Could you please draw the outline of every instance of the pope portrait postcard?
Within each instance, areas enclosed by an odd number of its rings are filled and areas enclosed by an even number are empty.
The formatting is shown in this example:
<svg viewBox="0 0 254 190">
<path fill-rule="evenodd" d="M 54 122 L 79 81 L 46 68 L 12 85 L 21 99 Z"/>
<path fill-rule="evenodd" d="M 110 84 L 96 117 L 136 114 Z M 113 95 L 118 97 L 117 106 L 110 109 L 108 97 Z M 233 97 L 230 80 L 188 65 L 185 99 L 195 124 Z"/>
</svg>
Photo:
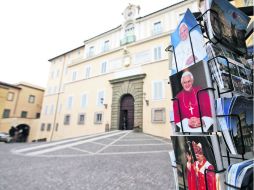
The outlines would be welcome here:
<svg viewBox="0 0 254 190">
<path fill-rule="evenodd" d="M 207 55 L 206 51 L 204 38 L 201 29 L 196 20 L 194 16 L 188 8 L 182 19 L 175 30 L 170 37 L 171 37 L 171 43 L 174 49 L 174 53 L 173 53 L 171 74 L 173 74 L 194 64 L 201 60 L 205 60 L 207 59 Z"/>
<path fill-rule="evenodd" d="M 175 132 L 209 132 L 216 130 L 215 119 L 214 100 L 213 91 L 206 88 L 211 88 L 212 84 L 207 64 L 201 61 L 175 74 L 170 76 L 170 81 L 172 90 L 173 98 L 173 107 L 175 128 Z"/>
</svg>

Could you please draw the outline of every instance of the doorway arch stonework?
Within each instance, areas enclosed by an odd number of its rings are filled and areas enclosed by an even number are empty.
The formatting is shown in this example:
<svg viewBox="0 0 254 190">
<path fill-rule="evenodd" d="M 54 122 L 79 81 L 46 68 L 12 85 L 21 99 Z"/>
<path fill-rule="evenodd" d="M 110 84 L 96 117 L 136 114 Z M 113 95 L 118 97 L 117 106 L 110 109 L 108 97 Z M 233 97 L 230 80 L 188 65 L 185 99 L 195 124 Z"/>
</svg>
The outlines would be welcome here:
<svg viewBox="0 0 254 190">
<path fill-rule="evenodd" d="M 109 81 L 112 85 L 112 95 L 111 116 L 111 130 L 119 129 L 120 113 L 120 103 L 121 99 L 124 95 L 129 94 L 133 96 L 134 100 L 134 128 L 139 128 L 142 132 L 143 122 L 143 79 L 145 78 L 146 74 L 138 74 L 140 75 L 135 75 L 118 79 L 114 79 Z"/>
</svg>

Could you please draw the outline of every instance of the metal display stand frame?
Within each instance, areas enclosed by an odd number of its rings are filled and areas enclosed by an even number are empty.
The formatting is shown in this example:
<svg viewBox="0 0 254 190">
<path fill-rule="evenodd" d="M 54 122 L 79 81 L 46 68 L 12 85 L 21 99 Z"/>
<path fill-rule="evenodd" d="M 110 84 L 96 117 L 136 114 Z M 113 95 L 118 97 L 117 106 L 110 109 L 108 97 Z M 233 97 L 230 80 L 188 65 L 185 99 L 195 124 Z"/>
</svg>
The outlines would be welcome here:
<svg viewBox="0 0 254 190">
<path fill-rule="evenodd" d="M 216 91 L 219 98 L 220 98 L 222 94 L 231 93 L 231 97 L 234 96 L 234 90 L 231 71 L 229 64 L 233 64 L 224 56 L 219 55 L 215 56 L 207 61 L 210 77 L 211 73 L 209 64 L 212 64 L 212 61 L 218 58 L 224 58 L 227 62 L 228 72 L 230 80 L 229 89 L 225 91 L 221 92 L 217 83 L 212 80 L 215 85 L 217 89 L 210 87 L 201 89 L 197 93 L 197 99 L 201 124 L 201 133 L 205 135 L 213 133 L 209 132 L 204 132 L 203 126 L 201 118 L 202 118 L 202 114 L 200 108 L 200 104 L 199 95 L 202 91 L 206 91 L 211 90 L 214 94 Z M 222 161 L 222 158 L 227 158 L 228 164 L 229 166 L 231 163 L 231 159 L 238 159 L 243 161 L 248 159 L 245 158 L 245 149 L 243 136 L 241 120 L 238 114 L 231 114 L 229 115 L 216 115 L 215 118 L 226 117 L 233 117 L 237 118 L 240 131 L 240 139 L 242 147 L 241 157 L 235 157 L 230 154 L 228 145 L 222 131 L 218 130 L 214 131 L 217 137 L 217 141 L 219 142 L 218 138 L 218 134 L 222 134 L 223 140 L 225 143 L 227 149 L 226 151 L 227 155 L 221 155 L 221 146 L 219 150 L 215 150 L 214 155 L 220 155 Z M 207 43 L 211 43 L 215 45 L 221 42 L 221 38 L 214 36 L 216 43 L 211 40 L 209 36 L 207 26 L 205 22 L 203 26 L 200 22 L 204 20 L 204 16 L 209 12 L 218 16 L 218 14 L 215 10 L 210 9 L 205 11 L 202 15 L 199 15 L 196 19 L 199 23 L 193 27 L 189 31 L 189 35 L 193 59 L 196 64 L 196 60 L 194 55 L 193 44 L 190 33 L 197 27 L 199 27 L 203 33 L 204 38 L 208 39 Z M 225 174 L 226 169 L 223 166 L 223 160 L 219 168 L 217 164 L 217 170 L 211 170 L 205 169 L 205 179 L 206 189 L 208 190 L 206 174 L 209 172 L 213 172 L 216 174 Z M 179 99 L 175 97 L 170 100 L 173 101 L 177 101 L 179 115 L 181 123 L 182 135 L 189 135 L 192 134 L 183 130 L 182 117 L 179 100 Z M 174 45 L 169 45 L 165 50 L 165 51 L 173 53 L 176 68 L 176 72 L 179 72 L 178 67 L 175 51 Z M 247 188 L 246 186 L 240 188 L 226 182 L 220 182 L 229 187 L 236 189 L 243 190 Z M 187 189 L 185 182 L 185 177 L 183 172 L 184 189 Z M 182 164 L 176 162 L 177 165 L 181 165 L 183 171 L 185 171 Z M 216 20 L 220 23 L 219 16 Z M 175 121 L 171 121 L 171 123 L 175 123 Z M 178 166 L 171 166 L 176 168 Z M 219 144 L 220 147 L 220 143 Z"/>
</svg>

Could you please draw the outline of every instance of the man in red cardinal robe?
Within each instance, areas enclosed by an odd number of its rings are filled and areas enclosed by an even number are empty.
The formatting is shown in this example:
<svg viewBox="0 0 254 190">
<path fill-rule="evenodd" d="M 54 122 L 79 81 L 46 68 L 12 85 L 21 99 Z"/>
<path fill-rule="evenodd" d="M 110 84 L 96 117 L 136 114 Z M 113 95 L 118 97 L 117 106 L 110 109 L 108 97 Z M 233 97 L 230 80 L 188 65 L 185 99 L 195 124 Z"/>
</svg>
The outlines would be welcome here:
<svg viewBox="0 0 254 190">
<path fill-rule="evenodd" d="M 192 144 L 193 148 L 197 161 L 194 162 L 193 165 L 195 171 L 193 174 L 192 170 L 187 170 L 187 176 L 191 176 L 187 179 L 192 178 L 192 183 L 195 183 L 195 187 L 194 187 L 196 190 L 216 190 L 216 177 L 214 172 L 210 171 L 206 171 L 206 177 L 207 185 L 207 189 L 206 188 L 205 175 L 205 171 L 206 169 L 210 170 L 214 170 L 215 169 L 213 165 L 207 161 L 207 160 L 202 150 L 202 145 L 199 143 L 195 143 L 193 140 Z M 196 180 L 196 182 L 193 182 L 194 177 Z"/>
</svg>

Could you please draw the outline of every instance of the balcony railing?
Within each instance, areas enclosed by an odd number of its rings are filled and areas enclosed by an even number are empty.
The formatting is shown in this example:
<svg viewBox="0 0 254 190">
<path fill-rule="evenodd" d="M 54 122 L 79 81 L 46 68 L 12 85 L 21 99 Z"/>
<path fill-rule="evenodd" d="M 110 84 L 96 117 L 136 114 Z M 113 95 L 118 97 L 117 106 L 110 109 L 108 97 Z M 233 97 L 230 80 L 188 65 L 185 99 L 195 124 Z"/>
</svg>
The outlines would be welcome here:
<svg viewBox="0 0 254 190">
<path fill-rule="evenodd" d="M 125 45 L 136 41 L 136 39 L 135 35 L 130 35 L 132 36 L 127 36 L 123 38 L 120 42 L 121 47 L 123 45 Z"/>
</svg>

